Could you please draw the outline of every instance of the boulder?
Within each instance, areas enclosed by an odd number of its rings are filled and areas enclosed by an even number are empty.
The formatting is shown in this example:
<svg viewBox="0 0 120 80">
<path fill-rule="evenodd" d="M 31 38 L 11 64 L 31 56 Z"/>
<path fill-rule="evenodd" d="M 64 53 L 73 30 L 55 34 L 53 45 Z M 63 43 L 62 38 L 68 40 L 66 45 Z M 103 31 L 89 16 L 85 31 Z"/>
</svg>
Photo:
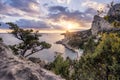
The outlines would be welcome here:
<svg viewBox="0 0 120 80">
<path fill-rule="evenodd" d="M 13 55 L 11 50 L 6 46 L 2 43 L 0 43 L 0 80 L 65 80 L 63 79 L 59 76 L 58 76 L 53 73 L 42 68 L 37 64 L 33 63 L 30 61 L 26 59 L 21 59 L 14 55 Z"/>
</svg>

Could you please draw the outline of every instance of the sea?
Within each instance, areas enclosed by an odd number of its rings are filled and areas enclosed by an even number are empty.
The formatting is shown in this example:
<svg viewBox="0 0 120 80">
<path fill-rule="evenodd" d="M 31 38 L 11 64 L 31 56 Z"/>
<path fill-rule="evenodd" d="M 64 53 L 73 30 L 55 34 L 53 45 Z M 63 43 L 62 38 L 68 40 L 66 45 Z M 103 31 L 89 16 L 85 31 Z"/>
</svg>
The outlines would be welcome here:
<svg viewBox="0 0 120 80">
<path fill-rule="evenodd" d="M 52 62 L 55 58 L 55 56 L 60 55 L 65 58 L 68 57 L 71 59 L 72 59 L 72 60 L 77 58 L 77 53 L 74 52 L 68 49 L 61 44 L 56 44 L 56 42 L 64 38 L 64 35 L 62 35 L 59 33 L 41 33 L 42 36 L 40 37 L 39 38 L 40 41 L 46 41 L 46 42 L 51 44 L 52 45 L 51 48 L 47 49 L 45 49 L 34 54 L 29 57 L 33 57 L 40 58 L 40 59 L 48 62 Z M 12 34 L 6 33 L 0 33 L 0 37 L 3 38 L 4 43 L 7 45 L 12 45 L 20 43 L 21 41 L 15 38 Z M 57 55 L 56 53 L 57 51 Z"/>
</svg>

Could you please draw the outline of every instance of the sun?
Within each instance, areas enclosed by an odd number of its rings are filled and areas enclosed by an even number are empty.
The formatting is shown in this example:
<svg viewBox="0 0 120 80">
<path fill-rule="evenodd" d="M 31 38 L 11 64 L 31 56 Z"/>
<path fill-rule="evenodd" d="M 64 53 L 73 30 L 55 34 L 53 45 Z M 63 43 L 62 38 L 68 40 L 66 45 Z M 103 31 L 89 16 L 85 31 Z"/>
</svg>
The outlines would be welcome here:
<svg viewBox="0 0 120 80">
<path fill-rule="evenodd" d="M 81 24 L 77 22 L 71 20 L 67 20 L 61 19 L 55 22 L 53 21 L 47 21 L 48 23 L 56 26 L 60 26 L 62 29 L 71 31 L 76 30 L 81 28 Z"/>
<path fill-rule="evenodd" d="M 73 28 L 73 25 L 71 24 L 67 24 L 67 29 L 69 30 Z"/>
</svg>

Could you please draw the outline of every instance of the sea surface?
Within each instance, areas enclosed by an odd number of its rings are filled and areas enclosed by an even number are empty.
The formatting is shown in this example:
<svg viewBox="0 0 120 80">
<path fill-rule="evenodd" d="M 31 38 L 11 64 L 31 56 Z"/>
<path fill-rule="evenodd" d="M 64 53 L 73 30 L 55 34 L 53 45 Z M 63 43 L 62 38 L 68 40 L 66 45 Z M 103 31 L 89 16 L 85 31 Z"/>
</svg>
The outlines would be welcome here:
<svg viewBox="0 0 120 80">
<path fill-rule="evenodd" d="M 45 49 L 36 53 L 30 56 L 40 58 L 41 60 L 45 60 L 45 61 L 49 62 L 53 61 L 56 55 L 59 55 L 54 52 L 61 52 L 59 54 L 63 56 L 64 58 L 69 57 L 72 59 L 76 59 L 77 57 L 77 53 L 74 52 L 66 48 L 62 45 L 60 44 L 56 44 L 56 41 L 58 41 L 64 38 L 64 35 L 62 35 L 58 33 L 52 33 L 46 34 L 48 33 L 42 33 L 42 35 L 43 36 L 39 37 L 40 41 L 45 41 L 51 44 L 52 45 L 50 49 Z M 13 36 L 12 34 L 2 33 L 1 32 L 0 37 L 2 37 L 5 44 L 8 45 L 12 45 L 20 43 L 22 41 L 20 41 Z"/>
</svg>

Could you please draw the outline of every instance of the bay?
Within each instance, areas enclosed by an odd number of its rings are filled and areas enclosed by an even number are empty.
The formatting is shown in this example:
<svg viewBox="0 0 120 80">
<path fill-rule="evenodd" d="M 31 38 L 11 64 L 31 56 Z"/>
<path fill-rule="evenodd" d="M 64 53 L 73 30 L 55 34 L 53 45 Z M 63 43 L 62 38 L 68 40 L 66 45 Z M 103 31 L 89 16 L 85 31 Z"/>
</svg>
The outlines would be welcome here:
<svg viewBox="0 0 120 80">
<path fill-rule="evenodd" d="M 42 59 L 40 60 L 44 60 L 48 62 L 52 62 L 54 60 L 55 56 L 60 54 L 62 56 L 65 58 L 68 57 L 72 59 L 76 59 L 77 57 L 77 53 L 74 52 L 66 48 L 62 45 L 60 44 L 56 44 L 56 41 L 58 41 L 64 38 L 64 35 L 62 35 L 58 33 L 42 33 L 42 35 L 43 36 L 39 37 L 40 41 L 45 41 L 51 44 L 52 45 L 51 48 L 47 49 L 45 49 L 36 53 L 30 56 L 32 57 L 36 57 Z M 13 36 L 14 35 L 10 34 L 5 33 L 7 34 L 3 33 L 5 34 L 0 34 L 0 37 L 2 37 L 5 44 L 8 45 L 12 45 L 22 42 L 20 41 Z M 59 52 L 59 54 L 54 53 L 56 52 Z"/>
</svg>

